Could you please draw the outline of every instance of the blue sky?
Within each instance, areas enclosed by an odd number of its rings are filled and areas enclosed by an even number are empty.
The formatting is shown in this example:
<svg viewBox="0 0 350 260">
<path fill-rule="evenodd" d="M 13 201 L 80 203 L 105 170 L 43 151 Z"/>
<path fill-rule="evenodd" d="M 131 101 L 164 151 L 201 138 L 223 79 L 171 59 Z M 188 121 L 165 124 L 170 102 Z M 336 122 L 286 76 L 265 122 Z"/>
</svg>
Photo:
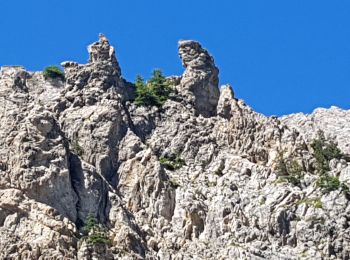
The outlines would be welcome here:
<svg viewBox="0 0 350 260">
<path fill-rule="evenodd" d="M 23 65 L 29 70 L 42 70 L 45 66 L 69 60 L 85 63 L 88 57 L 86 47 L 90 43 L 96 40 L 99 32 L 104 32 L 116 49 L 117 55 L 125 79 L 133 81 L 137 73 L 147 77 L 154 68 L 161 68 L 166 75 L 180 75 L 183 71 L 177 52 L 177 41 L 181 39 L 196 39 L 213 55 L 220 70 L 220 84 L 231 83 L 237 97 L 243 99 L 257 111 L 269 115 L 279 115 L 295 112 L 311 112 L 314 108 L 335 105 L 346 109 L 350 109 L 350 0 L 344 0 L 229 0 L 176 0 L 172 1 L 158 0 L 58 0 L 21 0 L 13 1 L 0 1 L 1 12 L 0 65 Z"/>
</svg>

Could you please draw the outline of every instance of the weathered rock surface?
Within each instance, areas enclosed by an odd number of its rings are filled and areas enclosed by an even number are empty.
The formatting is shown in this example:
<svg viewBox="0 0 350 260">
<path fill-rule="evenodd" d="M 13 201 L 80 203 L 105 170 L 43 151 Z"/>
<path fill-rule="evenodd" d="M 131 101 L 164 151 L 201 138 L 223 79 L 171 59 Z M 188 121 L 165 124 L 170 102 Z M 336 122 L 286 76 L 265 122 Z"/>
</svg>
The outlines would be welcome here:
<svg viewBox="0 0 350 260">
<path fill-rule="evenodd" d="M 193 102 L 197 113 L 208 117 L 216 114 L 216 108 L 220 94 L 218 86 L 219 81 L 218 76 L 219 70 L 215 65 L 213 59 L 205 49 L 203 49 L 199 43 L 194 41 L 179 41 L 179 54 L 183 65 L 186 69 L 181 79 L 180 87 L 178 88 L 179 92 L 185 94 L 187 103 Z"/>
<path fill-rule="evenodd" d="M 347 153 L 350 154 L 350 144 L 349 140 L 350 134 L 350 126 L 349 122 L 350 114 L 350 110 L 344 110 L 334 106 L 330 107 L 332 108 L 327 109 L 323 108 L 319 108 L 315 109 L 313 113 L 309 114 L 298 113 L 285 116 L 281 118 L 281 121 L 287 125 L 298 130 L 299 131 L 305 133 L 304 135 L 307 140 L 312 140 L 316 135 L 318 130 L 323 130 L 326 136 L 336 140 L 340 148 Z"/>
<path fill-rule="evenodd" d="M 64 62 L 65 81 L 44 79 L 41 72 L 27 72 L 21 67 L 2 67 L 0 75 L 0 184 L 0 259 L 9 259 L 350 259 L 350 212 L 349 195 L 345 188 L 350 186 L 350 164 L 344 159 L 332 159 L 329 175 L 336 176 L 342 182 L 343 188 L 326 193 L 316 185 L 317 177 L 314 171 L 314 161 L 310 144 L 318 128 L 336 139 L 344 153 L 350 153 L 350 112 L 336 108 L 316 110 L 312 115 L 297 114 L 279 118 L 265 116 L 255 112 L 241 100 L 236 99 L 230 86 L 218 88 L 218 70 L 208 52 L 195 41 L 179 41 L 179 51 L 185 70 L 183 76 L 171 78 L 174 92 L 161 108 L 136 106 L 132 101 L 135 94 L 135 86 L 123 79 L 114 49 L 104 36 L 100 34 L 100 41 L 89 46 L 89 63 Z M 300 163 L 303 173 L 299 185 L 281 181 L 276 166 L 277 155 L 282 151 Z M 90 215 L 106 227 L 109 242 L 92 243 L 83 233 Z M 179 167 L 167 167 L 164 158 L 169 162 L 182 161 Z"/>
</svg>

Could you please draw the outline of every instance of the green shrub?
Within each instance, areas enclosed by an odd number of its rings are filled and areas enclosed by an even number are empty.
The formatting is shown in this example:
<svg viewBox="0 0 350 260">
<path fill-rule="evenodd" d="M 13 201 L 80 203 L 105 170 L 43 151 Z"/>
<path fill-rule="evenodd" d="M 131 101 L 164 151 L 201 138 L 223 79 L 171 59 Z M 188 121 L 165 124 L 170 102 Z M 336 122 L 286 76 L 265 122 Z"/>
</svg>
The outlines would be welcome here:
<svg viewBox="0 0 350 260">
<path fill-rule="evenodd" d="M 344 156 L 343 155 L 340 150 L 337 146 L 337 144 L 332 141 L 327 141 L 324 135 L 324 132 L 320 130 L 319 132 L 318 130 L 318 137 L 312 142 L 311 146 L 313 149 L 313 154 L 316 160 L 316 170 L 320 175 L 324 174 L 330 170 L 329 165 L 330 160 L 335 159 L 340 159 Z"/>
<path fill-rule="evenodd" d="M 280 181 L 286 180 L 287 182 L 292 184 L 296 186 L 300 186 L 300 180 L 302 179 L 303 175 L 303 169 L 300 165 L 296 160 L 286 159 L 284 157 L 283 153 L 279 153 L 278 157 L 277 158 L 276 170 L 280 175 Z"/>
<path fill-rule="evenodd" d="M 176 170 L 180 168 L 184 165 L 185 165 L 185 161 L 178 156 L 174 157 L 176 158 L 170 157 L 160 157 L 159 161 L 161 165 L 162 165 L 166 168 L 170 170 Z"/>
<path fill-rule="evenodd" d="M 348 192 L 348 187 L 343 183 L 341 183 L 338 177 L 333 177 L 328 175 L 330 168 L 329 164 L 332 159 L 340 159 L 344 157 L 341 151 L 337 146 L 336 142 L 326 140 L 325 135 L 324 137 L 324 132 L 320 130 L 318 133 L 318 137 L 312 142 L 311 146 L 313 149 L 313 154 L 316 160 L 316 170 L 319 175 L 318 181 L 317 179 L 316 184 L 320 188 L 325 192 L 329 192 L 337 190 L 340 188 L 345 192 Z"/>
<path fill-rule="evenodd" d="M 83 228 L 83 231 L 87 234 L 94 228 L 98 225 L 97 219 L 91 214 L 89 214 L 86 219 L 85 222 L 85 224 Z"/>
<path fill-rule="evenodd" d="M 49 66 L 45 68 L 43 72 L 43 75 L 45 79 L 51 78 L 53 79 L 58 78 L 62 80 L 66 79 L 65 78 L 64 72 L 58 67 L 56 66 Z"/>
<path fill-rule="evenodd" d="M 164 104 L 168 97 L 171 91 L 170 83 L 163 75 L 160 70 L 154 70 L 151 78 L 145 83 L 144 79 L 140 76 L 137 76 L 135 83 L 136 89 L 136 97 L 134 101 L 136 105 L 141 106 L 155 106 L 160 107 Z"/>
<path fill-rule="evenodd" d="M 341 183 L 337 177 L 333 177 L 328 175 L 323 175 L 319 177 L 316 183 L 316 185 L 325 191 L 328 192 L 332 191 L 337 190 L 341 187 Z"/>
<path fill-rule="evenodd" d="M 279 175 L 283 176 L 287 176 L 288 175 L 288 171 L 286 161 L 284 158 L 284 154 L 283 152 L 279 152 L 277 158 L 276 166 L 276 170 L 279 174 Z"/>
<path fill-rule="evenodd" d="M 108 236 L 108 233 L 106 229 L 103 225 L 99 224 L 96 218 L 91 215 L 88 215 L 87 220 L 86 218 L 84 229 L 83 227 L 84 234 L 85 232 L 85 237 L 88 243 L 93 245 L 98 244 L 106 244 L 106 245 L 110 244 L 110 240 Z"/>
</svg>

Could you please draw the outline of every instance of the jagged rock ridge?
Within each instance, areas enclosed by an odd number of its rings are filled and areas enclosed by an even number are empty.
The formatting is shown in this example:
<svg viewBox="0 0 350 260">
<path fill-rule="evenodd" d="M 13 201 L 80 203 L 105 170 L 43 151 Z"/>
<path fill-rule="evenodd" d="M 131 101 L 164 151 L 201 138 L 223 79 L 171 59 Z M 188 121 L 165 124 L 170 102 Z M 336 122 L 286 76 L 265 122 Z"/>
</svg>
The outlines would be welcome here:
<svg viewBox="0 0 350 260">
<path fill-rule="evenodd" d="M 45 80 L 41 72 L 27 72 L 21 67 L 2 67 L 0 75 L 0 146 L 0 259 L 301 259 L 350 259 L 350 207 L 348 194 L 340 189 L 325 193 L 315 184 L 317 177 L 313 172 L 314 162 L 310 145 L 311 133 L 317 128 L 328 132 L 334 130 L 344 152 L 349 152 L 348 147 L 349 112 L 331 109 L 332 119 L 323 112 L 321 117 L 296 115 L 279 119 L 266 117 L 255 112 L 241 100 L 236 99 L 230 86 L 218 87 L 218 70 L 208 52 L 195 41 L 179 41 L 179 54 L 186 71 L 182 76 L 171 78 L 176 95 L 171 95 L 162 108 L 135 106 L 132 101 L 135 95 L 135 86 L 123 79 L 114 49 L 104 35 L 100 35 L 100 41 L 89 46 L 89 63 L 64 62 L 65 82 L 58 80 Z M 284 151 L 285 156 L 291 156 L 303 166 L 304 174 L 299 186 L 280 181 L 276 166 L 279 151 Z M 110 243 L 91 243 L 81 234 L 89 216 L 93 216 L 107 227 Z M 338 177 L 348 188 L 350 184 L 350 167 L 348 161 L 333 159 L 331 163 L 330 175 Z M 179 157 L 185 162 L 180 168 L 168 169 L 160 158 L 175 160 Z M 309 119 L 314 123 L 310 128 Z"/>
</svg>

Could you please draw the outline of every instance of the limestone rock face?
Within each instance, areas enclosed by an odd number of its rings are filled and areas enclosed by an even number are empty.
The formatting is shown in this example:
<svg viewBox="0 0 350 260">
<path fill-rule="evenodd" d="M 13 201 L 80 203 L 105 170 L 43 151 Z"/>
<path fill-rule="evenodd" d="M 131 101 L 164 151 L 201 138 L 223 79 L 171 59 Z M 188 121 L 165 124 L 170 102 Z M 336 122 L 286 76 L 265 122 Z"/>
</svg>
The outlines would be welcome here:
<svg viewBox="0 0 350 260">
<path fill-rule="evenodd" d="M 88 46 L 89 58 L 89 62 L 92 63 L 111 63 L 115 68 L 119 76 L 121 75 L 121 71 L 117 60 L 115 56 L 115 51 L 114 47 L 110 45 L 108 40 L 103 34 L 99 34 L 99 41 L 92 44 Z"/>
<path fill-rule="evenodd" d="M 288 115 L 281 118 L 281 119 L 285 124 L 298 130 L 304 133 L 307 140 L 312 140 L 315 136 L 319 130 L 323 130 L 325 134 L 328 138 L 335 139 L 342 150 L 349 154 L 350 154 L 350 144 L 349 140 L 350 132 L 350 126 L 348 121 L 350 117 L 350 110 L 344 110 L 334 106 L 328 109 L 322 108 L 318 108 L 314 110 L 312 114 L 306 114 L 300 113 Z"/>
<path fill-rule="evenodd" d="M 234 98 L 234 94 L 232 89 L 230 85 L 226 85 L 226 86 L 221 87 L 221 91 L 220 96 L 218 103 L 217 110 L 217 114 L 221 117 L 225 118 L 230 119 L 232 113 L 234 108 L 232 107 Z"/>
<path fill-rule="evenodd" d="M 327 174 L 339 180 L 339 187 L 327 192 L 317 184 L 320 177 L 315 170 L 315 159 L 310 144 L 317 129 L 323 130 L 327 136 L 336 140 L 344 154 L 349 153 L 350 112 L 336 108 L 318 109 L 311 115 L 296 114 L 279 118 L 265 116 L 255 112 L 241 100 L 236 99 L 231 86 L 218 87 L 218 71 L 210 54 L 195 41 L 180 41 L 179 53 L 186 70 L 182 76 L 169 78 L 174 90 L 161 108 L 137 106 L 132 102 L 135 92 L 135 86 L 123 79 L 113 48 L 104 35 L 100 35 L 100 41 L 89 46 L 89 63 L 64 62 L 65 80 L 44 79 L 41 72 L 28 72 L 22 67 L 3 66 L 0 75 L 0 216 L 0 259 L 9 259 L 350 259 L 350 205 L 349 201 L 350 173 L 349 156 L 331 160 Z M 299 164 L 301 173 L 296 182 L 286 181 L 278 166 L 280 153 Z M 85 232 L 90 216 L 103 226 L 102 232 L 109 240 Z"/>
<path fill-rule="evenodd" d="M 193 96 L 189 95 L 188 102 L 190 102 L 192 97 L 197 113 L 207 117 L 212 116 L 216 114 L 216 108 L 220 94 L 218 86 L 218 77 L 219 69 L 215 66 L 213 58 L 210 55 L 198 42 L 188 40 L 186 41 L 179 41 L 179 54 L 183 65 L 186 69 L 182 77 L 179 88 L 181 92 L 189 91 Z"/>
<path fill-rule="evenodd" d="M 0 160 L 2 165 L 2 169 L 0 177 L 0 187 L 7 188 L 16 188 L 26 193 L 27 196 L 40 202 L 45 203 L 60 211 L 63 216 L 70 217 L 74 222 L 76 219 L 76 209 L 75 205 L 77 200 L 76 195 L 72 187 L 69 172 L 68 154 L 67 143 L 60 129 L 59 124 L 53 113 L 39 104 L 31 90 L 37 76 L 33 74 L 31 79 L 18 81 L 18 75 L 26 75 L 21 68 L 13 68 L 13 76 L 15 80 L 9 81 L 8 69 L 3 69 L 0 77 L 2 105 L 0 109 L 2 117 L 0 119 L 2 125 L 0 142 L 2 147 Z M 26 78 L 31 76 L 28 72 Z"/>
</svg>

